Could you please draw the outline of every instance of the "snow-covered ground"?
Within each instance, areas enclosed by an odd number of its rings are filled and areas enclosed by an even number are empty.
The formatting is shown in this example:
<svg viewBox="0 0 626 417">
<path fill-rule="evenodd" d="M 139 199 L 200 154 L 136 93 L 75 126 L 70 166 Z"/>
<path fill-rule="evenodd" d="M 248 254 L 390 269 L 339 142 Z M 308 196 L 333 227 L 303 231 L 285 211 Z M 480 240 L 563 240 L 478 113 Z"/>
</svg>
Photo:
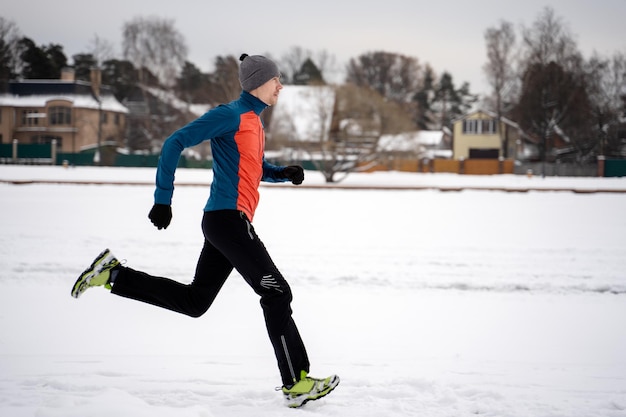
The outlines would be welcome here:
<svg viewBox="0 0 626 417">
<path fill-rule="evenodd" d="M 69 296 L 75 277 L 107 246 L 130 267 L 189 282 L 203 241 L 199 225 L 210 182 L 210 171 L 178 170 L 177 181 L 194 185 L 176 187 L 172 226 L 158 232 L 146 217 L 152 203 L 152 185 L 10 184 L 14 180 L 151 182 L 154 169 L 32 167 L 0 166 L 0 417 L 84 417 L 343 416 L 493 416 L 626 417 L 626 194 L 614 192 L 585 193 L 547 190 L 626 190 L 626 179 L 533 178 L 509 176 L 476 177 L 449 175 L 383 173 L 351 175 L 342 185 L 427 186 L 424 190 L 321 189 L 286 186 L 264 187 L 254 225 L 294 291 L 294 315 L 309 350 L 314 377 L 338 373 L 343 382 L 331 395 L 297 410 L 286 409 L 276 388 L 280 381 L 256 296 L 236 273 L 232 275 L 206 316 L 194 319 L 111 295 L 103 289 L 90 290 L 77 301 Z M 437 188 L 489 187 L 530 189 L 524 193 L 467 189 L 459 192 L 439 192 Z M 306 184 L 323 185 L 322 175 L 308 171 Z"/>
</svg>

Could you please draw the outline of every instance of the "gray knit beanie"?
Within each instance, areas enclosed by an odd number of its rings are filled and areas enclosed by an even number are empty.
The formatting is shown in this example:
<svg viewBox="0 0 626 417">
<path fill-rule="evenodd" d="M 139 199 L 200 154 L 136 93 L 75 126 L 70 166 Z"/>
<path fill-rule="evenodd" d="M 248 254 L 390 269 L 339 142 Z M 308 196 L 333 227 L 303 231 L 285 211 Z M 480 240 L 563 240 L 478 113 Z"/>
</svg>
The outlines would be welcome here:
<svg viewBox="0 0 626 417">
<path fill-rule="evenodd" d="M 241 63 L 239 69 L 239 79 L 243 90 L 249 92 L 259 87 L 274 77 L 279 77 L 280 73 L 276 64 L 266 57 L 259 55 L 250 56 L 246 54 L 242 54 L 240 58 Z"/>
</svg>

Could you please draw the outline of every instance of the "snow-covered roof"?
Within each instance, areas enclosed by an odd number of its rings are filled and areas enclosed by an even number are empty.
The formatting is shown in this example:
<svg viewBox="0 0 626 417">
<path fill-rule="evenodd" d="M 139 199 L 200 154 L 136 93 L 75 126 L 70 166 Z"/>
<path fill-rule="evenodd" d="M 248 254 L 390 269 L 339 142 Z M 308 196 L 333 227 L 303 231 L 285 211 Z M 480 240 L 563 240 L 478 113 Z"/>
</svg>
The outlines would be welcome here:
<svg viewBox="0 0 626 417">
<path fill-rule="evenodd" d="M 390 152 L 413 152 L 418 153 L 422 151 L 426 148 L 431 148 L 439 146 L 442 142 L 444 137 L 444 132 L 440 130 L 435 131 L 423 130 L 414 132 L 410 132 L 392 135 L 383 135 L 379 140 L 378 147 L 379 151 Z"/>
<path fill-rule="evenodd" d="M 98 109 L 100 104 L 93 95 L 83 94 L 45 95 L 24 95 L 24 96 L 8 94 L 0 94 L 0 106 L 4 106 L 24 108 L 26 107 L 35 108 L 39 108 L 46 107 L 48 102 L 56 100 L 63 100 L 71 102 L 73 106 L 77 108 Z M 128 113 L 128 109 L 123 105 L 112 95 L 102 95 L 102 102 L 101 106 L 102 110 L 123 113 Z"/>
<path fill-rule="evenodd" d="M 177 97 L 173 92 L 154 87 L 145 87 L 147 91 L 155 97 L 162 101 L 167 103 L 178 110 L 183 111 L 188 111 L 198 117 L 202 116 L 206 112 L 211 109 L 212 106 L 208 104 L 192 104 L 182 100 Z"/>
<path fill-rule="evenodd" d="M 288 85 L 281 90 L 277 104 L 274 106 L 270 131 L 275 135 L 282 134 L 295 141 L 310 141 L 322 138 L 326 140 L 332 119 L 335 100 L 335 91 L 333 87 L 327 86 L 298 86 Z"/>
<path fill-rule="evenodd" d="M 470 118 L 473 115 L 481 113 L 487 115 L 492 118 L 497 118 L 497 114 L 493 111 L 481 109 L 477 109 L 466 114 L 453 120 L 453 122 Z M 502 122 L 514 128 L 519 129 L 519 125 L 515 122 L 503 116 L 500 119 Z"/>
</svg>

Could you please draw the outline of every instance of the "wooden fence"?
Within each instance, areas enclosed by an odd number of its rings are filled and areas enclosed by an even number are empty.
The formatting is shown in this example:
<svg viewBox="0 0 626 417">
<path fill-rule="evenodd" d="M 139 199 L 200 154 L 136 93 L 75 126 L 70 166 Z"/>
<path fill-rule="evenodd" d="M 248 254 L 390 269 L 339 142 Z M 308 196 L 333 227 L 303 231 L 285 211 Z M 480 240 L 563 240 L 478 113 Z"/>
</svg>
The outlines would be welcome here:
<svg viewBox="0 0 626 417">
<path fill-rule="evenodd" d="M 436 159 L 414 160 L 396 158 L 387 162 L 386 164 L 379 164 L 374 166 L 367 170 L 368 172 L 393 170 L 397 171 L 431 173 L 451 173 L 473 175 L 514 174 L 514 161 L 509 159 L 467 159 L 463 160 L 443 159 Z"/>
</svg>

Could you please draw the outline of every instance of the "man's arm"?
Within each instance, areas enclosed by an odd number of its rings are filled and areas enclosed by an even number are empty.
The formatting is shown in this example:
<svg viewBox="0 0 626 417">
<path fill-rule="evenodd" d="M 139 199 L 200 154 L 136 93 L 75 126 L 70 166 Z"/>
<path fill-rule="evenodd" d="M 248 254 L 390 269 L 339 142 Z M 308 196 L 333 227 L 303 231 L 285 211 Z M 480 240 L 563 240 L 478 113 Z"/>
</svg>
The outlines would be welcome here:
<svg viewBox="0 0 626 417">
<path fill-rule="evenodd" d="M 304 179 L 304 171 L 302 167 L 297 165 L 285 166 L 277 166 L 269 163 L 263 157 L 263 176 L 262 180 L 268 182 L 285 182 L 290 181 L 296 185 L 300 185 Z"/>
<path fill-rule="evenodd" d="M 156 175 L 156 187 L 154 195 L 155 204 L 171 205 L 174 188 L 174 184 L 175 172 L 179 162 L 181 153 L 184 149 L 198 144 L 208 139 L 223 135 L 228 131 L 233 129 L 232 115 L 226 106 L 218 106 L 176 131 L 166 139 L 162 148 L 158 164 Z"/>
</svg>

